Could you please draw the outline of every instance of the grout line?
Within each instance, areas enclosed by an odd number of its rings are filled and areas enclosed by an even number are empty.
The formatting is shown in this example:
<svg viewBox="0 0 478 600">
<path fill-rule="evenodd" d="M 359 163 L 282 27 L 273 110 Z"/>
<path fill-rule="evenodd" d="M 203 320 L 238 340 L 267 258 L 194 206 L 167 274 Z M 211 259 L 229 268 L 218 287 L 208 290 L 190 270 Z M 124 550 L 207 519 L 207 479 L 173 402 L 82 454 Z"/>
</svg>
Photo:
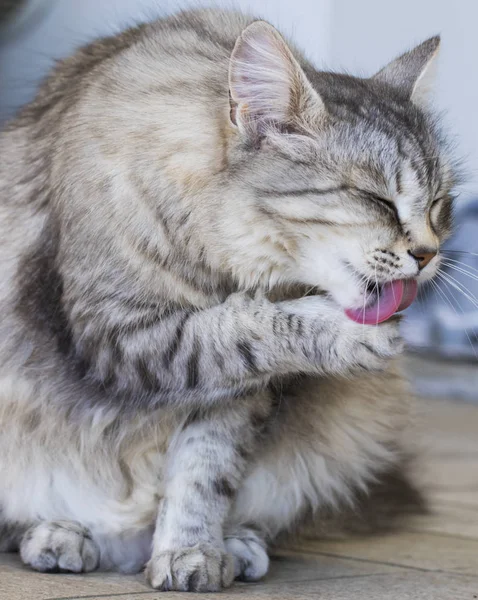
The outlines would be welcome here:
<svg viewBox="0 0 478 600">
<path fill-rule="evenodd" d="M 478 512 L 478 503 L 465 501 L 456 500 L 438 499 L 435 498 L 435 504 L 436 508 L 459 509 L 474 512 Z"/>
<path fill-rule="evenodd" d="M 297 550 L 289 549 L 299 554 L 303 554 L 316 555 L 347 560 L 351 560 L 365 563 L 374 564 L 378 564 L 386 566 L 391 566 L 400 568 L 405 569 L 410 569 L 422 572 L 442 572 L 441 570 L 437 570 L 418 567 L 416 567 L 398 563 L 386 562 L 358 557 L 339 554 L 327 552 L 319 551 L 309 551 L 301 549 Z"/>
<path fill-rule="evenodd" d="M 428 454 L 427 458 L 432 459 L 457 459 L 467 463 L 474 460 L 478 459 L 478 450 L 472 449 L 474 450 L 461 450 L 457 451 L 449 450 L 451 451 L 444 450 L 432 451 Z"/>
<path fill-rule="evenodd" d="M 478 486 L 476 483 L 469 485 L 460 485 L 456 486 L 452 485 L 425 485 L 425 491 L 429 493 L 433 497 L 433 493 L 452 492 L 450 493 L 470 492 L 474 492 L 478 494 Z"/>
<path fill-rule="evenodd" d="M 272 592 L 276 588 L 285 584 L 294 584 L 299 585 L 308 583 L 346 579 L 354 579 L 363 578 L 386 575 L 390 574 L 390 571 L 382 571 L 384 572 L 348 575 L 342 575 L 327 577 L 298 580 L 284 580 L 279 582 L 269 581 L 267 579 L 263 581 L 247 583 L 243 582 L 234 585 L 239 589 L 253 588 L 265 585 Z M 121 593 L 80 596 L 74 596 L 50 598 L 45 600 L 84 600 L 100 598 L 109 598 L 124 597 L 130 595 L 143 595 L 163 593 L 157 590 L 150 590 L 146 591 Z M 223 590 L 223 592 L 227 593 L 227 590 Z"/>
<path fill-rule="evenodd" d="M 304 550 L 297 550 L 296 552 L 300 554 L 318 555 L 334 558 L 355 561 L 372 564 L 377 564 L 385 566 L 390 566 L 406 570 L 410 570 L 429 573 L 437 573 L 451 575 L 463 575 L 469 577 L 478 578 L 478 573 L 477 575 L 446 570 L 420 567 L 399 563 L 378 561 L 378 560 L 369 559 L 352 556 L 324 552 L 320 551 L 308 552 Z M 475 541 L 474 539 L 469 541 Z"/>
<path fill-rule="evenodd" d="M 58 597 L 45 599 L 48 600 L 83 600 L 101 598 L 109 598 L 130 596 L 137 595 L 143 595 L 164 593 L 157 590 L 149 590 L 145 591 L 133 591 L 120 593 L 98 594 L 83 596 L 78 596 Z"/>
<path fill-rule="evenodd" d="M 450 539 L 454 539 L 465 542 L 473 542 L 478 543 L 478 538 L 474 537 L 469 537 L 464 535 L 447 533 L 445 532 L 431 531 L 420 529 L 411 528 L 403 529 L 402 527 L 401 531 L 408 533 L 417 534 L 431 535 L 437 537 L 442 537 Z"/>
<path fill-rule="evenodd" d="M 391 571 L 383 571 L 383 572 L 359 574 L 361 573 L 350 575 L 341 575 L 326 577 L 317 577 L 305 579 L 282 580 L 274 582 L 272 579 L 268 580 L 267 578 L 263 581 L 245 583 L 240 587 L 250 587 L 262 585 L 267 585 L 269 589 L 286 584 L 292 584 L 299 585 L 305 583 L 319 582 L 346 579 L 363 578 L 389 574 Z"/>
</svg>

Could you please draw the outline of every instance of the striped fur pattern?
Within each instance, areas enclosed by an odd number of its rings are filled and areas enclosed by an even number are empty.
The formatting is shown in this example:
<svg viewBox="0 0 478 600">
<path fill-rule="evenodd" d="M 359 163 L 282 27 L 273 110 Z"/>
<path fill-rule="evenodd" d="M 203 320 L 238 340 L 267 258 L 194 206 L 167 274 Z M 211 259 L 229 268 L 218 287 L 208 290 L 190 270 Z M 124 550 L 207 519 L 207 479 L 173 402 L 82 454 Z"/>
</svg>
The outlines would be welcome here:
<svg viewBox="0 0 478 600">
<path fill-rule="evenodd" d="M 438 268 L 439 255 L 421 272 L 412 254 L 421 248 L 437 249 L 450 230 L 453 169 L 434 119 L 423 108 L 422 85 L 439 43 L 434 37 L 369 79 L 319 72 L 270 25 L 236 13 L 202 11 L 181 13 L 95 42 L 58 64 L 32 101 L 0 135 L 0 549 L 19 548 L 24 562 L 39 570 L 87 571 L 96 568 L 136 572 L 145 566 L 150 584 L 158 590 L 219 590 L 238 578 L 255 581 L 267 572 L 266 543 L 296 524 L 307 511 L 353 503 L 380 475 L 396 469 L 404 451 L 410 399 L 393 359 L 402 349 L 397 318 L 375 327 L 358 325 L 345 317 L 344 308 L 362 305 L 367 284 L 405 277 L 431 278 Z"/>
</svg>

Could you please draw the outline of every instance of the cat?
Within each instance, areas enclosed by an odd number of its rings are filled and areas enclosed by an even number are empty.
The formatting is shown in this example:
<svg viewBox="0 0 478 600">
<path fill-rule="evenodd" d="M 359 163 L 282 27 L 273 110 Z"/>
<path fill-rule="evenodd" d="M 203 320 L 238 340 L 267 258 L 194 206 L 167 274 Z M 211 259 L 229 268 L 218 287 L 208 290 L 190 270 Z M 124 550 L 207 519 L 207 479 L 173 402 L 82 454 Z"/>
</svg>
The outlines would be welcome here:
<svg viewBox="0 0 478 600">
<path fill-rule="evenodd" d="M 434 277 L 440 265 L 439 246 L 450 233 L 455 169 L 446 143 L 428 106 L 427 90 L 440 39 L 432 37 L 367 79 L 318 71 L 268 23 L 242 14 L 209 9 L 180 13 L 92 43 L 57 64 L 32 101 L 6 126 L 0 138 L 0 548 L 19 551 L 24 563 L 39 571 L 87 572 L 99 568 L 135 573 L 146 566 L 146 579 L 157 590 L 214 591 L 230 585 L 235 578 L 254 582 L 268 570 L 267 545 L 311 512 L 348 505 L 399 467 L 408 450 L 406 439 L 411 399 L 396 359 L 402 349 L 398 317 L 381 318 L 380 300 L 388 293 Z M 367 325 L 349 315 L 376 307 L 377 326 Z"/>
</svg>

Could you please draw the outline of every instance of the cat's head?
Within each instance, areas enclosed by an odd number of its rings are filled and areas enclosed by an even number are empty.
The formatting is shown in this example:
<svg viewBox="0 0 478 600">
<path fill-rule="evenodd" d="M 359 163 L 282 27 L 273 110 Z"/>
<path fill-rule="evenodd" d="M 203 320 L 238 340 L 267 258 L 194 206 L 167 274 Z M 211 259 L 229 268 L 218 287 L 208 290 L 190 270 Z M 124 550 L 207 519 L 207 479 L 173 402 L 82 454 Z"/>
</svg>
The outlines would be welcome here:
<svg viewBox="0 0 478 600">
<path fill-rule="evenodd" d="M 271 25 L 256 21 L 246 29 L 237 41 L 230 63 L 231 120 L 239 141 L 232 154 L 239 183 L 248 189 L 261 227 L 274 239 L 284 280 L 321 287 L 343 308 L 361 307 L 367 287 L 398 280 L 416 280 L 420 283 L 435 276 L 440 263 L 439 248 L 451 231 L 453 169 L 438 129 L 426 106 L 426 94 L 432 68 L 439 46 L 439 38 L 434 37 L 394 61 L 369 80 L 316 71 L 305 63 L 301 67 L 283 39 Z"/>
</svg>

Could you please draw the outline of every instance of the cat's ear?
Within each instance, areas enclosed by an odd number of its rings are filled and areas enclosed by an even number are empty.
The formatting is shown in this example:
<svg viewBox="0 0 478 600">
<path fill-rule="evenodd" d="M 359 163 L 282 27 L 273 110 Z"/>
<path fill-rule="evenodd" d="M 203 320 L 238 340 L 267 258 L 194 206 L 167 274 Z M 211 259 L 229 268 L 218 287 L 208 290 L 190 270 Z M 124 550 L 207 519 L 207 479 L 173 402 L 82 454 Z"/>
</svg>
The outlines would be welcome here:
<svg viewBox="0 0 478 600">
<path fill-rule="evenodd" d="M 373 79 L 381 81 L 395 87 L 403 93 L 405 97 L 420 106 L 426 106 L 430 90 L 434 82 L 436 66 L 436 59 L 439 51 L 440 43 L 440 36 L 434 36 L 391 62 L 376 74 Z"/>
<path fill-rule="evenodd" d="M 231 120 L 242 132 L 260 135 L 271 126 L 286 128 L 312 112 L 316 114 L 323 109 L 323 103 L 311 85 L 302 69 L 284 40 L 274 27 L 263 21 L 256 21 L 247 27 L 238 38 L 231 56 L 229 72 L 229 79 L 231 106 Z"/>
</svg>

